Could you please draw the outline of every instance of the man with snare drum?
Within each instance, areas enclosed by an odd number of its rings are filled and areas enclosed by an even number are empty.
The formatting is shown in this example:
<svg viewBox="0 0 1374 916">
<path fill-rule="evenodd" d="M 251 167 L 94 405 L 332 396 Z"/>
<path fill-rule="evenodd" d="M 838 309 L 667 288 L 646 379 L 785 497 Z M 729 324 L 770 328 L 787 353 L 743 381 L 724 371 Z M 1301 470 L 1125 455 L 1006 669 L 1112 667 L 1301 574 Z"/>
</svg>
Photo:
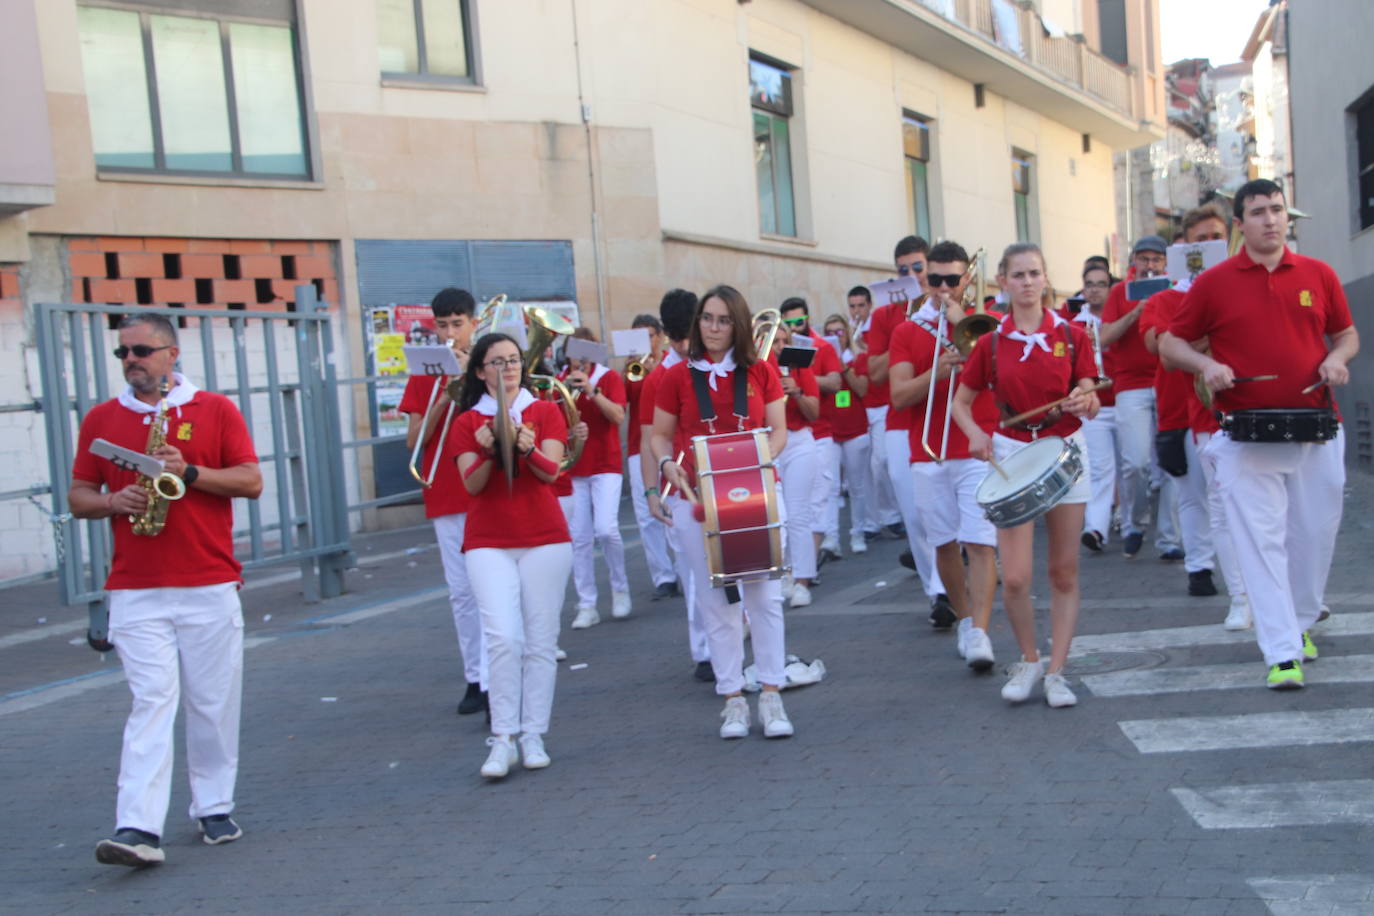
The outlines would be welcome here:
<svg viewBox="0 0 1374 916">
<path fill-rule="evenodd" d="M 1171 366 L 1202 374 L 1224 419 L 1223 428 L 1207 445 L 1216 462 L 1216 479 L 1251 605 L 1257 640 L 1269 669 L 1266 685 L 1274 690 L 1303 687 L 1302 661 L 1318 658 L 1307 630 L 1318 620 L 1342 511 L 1344 438 L 1330 388 L 1349 381 L 1348 363 L 1358 352 L 1359 340 L 1341 284 L 1330 266 L 1287 249 L 1288 212 L 1283 190 L 1271 180 L 1259 179 L 1244 184 L 1235 194 L 1234 221 L 1245 241 L 1241 251 L 1198 277 L 1160 342 L 1160 354 Z M 1277 378 L 1243 380 L 1270 374 Z"/>
</svg>

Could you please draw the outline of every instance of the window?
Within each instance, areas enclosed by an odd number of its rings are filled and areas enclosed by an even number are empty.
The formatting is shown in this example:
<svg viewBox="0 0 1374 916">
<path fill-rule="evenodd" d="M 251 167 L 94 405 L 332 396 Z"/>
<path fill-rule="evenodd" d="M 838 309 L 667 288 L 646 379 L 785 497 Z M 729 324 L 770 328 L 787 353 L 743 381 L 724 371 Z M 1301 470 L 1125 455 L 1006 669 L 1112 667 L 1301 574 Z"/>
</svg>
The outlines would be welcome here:
<svg viewBox="0 0 1374 916">
<path fill-rule="evenodd" d="M 1016 238 L 1018 242 L 1034 242 L 1032 227 L 1031 179 L 1033 159 L 1031 155 L 1014 149 L 1011 160 L 1012 172 L 1013 198 L 1016 227 Z"/>
<path fill-rule="evenodd" d="M 750 59 L 750 95 L 753 122 L 761 233 L 788 236 L 797 236 L 795 206 L 793 193 L 789 119 L 793 113 L 791 73 L 782 66 L 756 59 Z"/>
<path fill-rule="evenodd" d="M 308 174 L 301 87 L 291 0 L 240 0 L 213 4 L 184 0 L 185 15 L 84 5 L 78 9 L 81 46 L 96 163 L 101 169 L 252 177 L 303 178 Z M 210 17 L 194 10 L 212 7 L 232 12 L 239 5 L 259 18 L 265 10 L 278 10 L 283 22 L 239 21 L 220 14 Z M 158 9 L 177 5 L 162 1 Z"/>
<path fill-rule="evenodd" d="M 930 154 L 930 121 L 918 115 L 904 114 L 902 125 L 903 147 L 907 196 L 911 209 L 911 217 L 914 234 L 927 239 L 932 238 L 928 181 Z"/>
<path fill-rule="evenodd" d="M 1352 112 L 1355 124 L 1357 161 L 1356 168 L 1358 199 L 1359 226 L 1361 230 L 1374 226 L 1374 95 L 1366 97 Z"/>
<path fill-rule="evenodd" d="M 384 75 L 429 79 L 439 82 L 475 82 L 471 41 L 470 0 L 377 0 L 380 69 Z"/>
</svg>

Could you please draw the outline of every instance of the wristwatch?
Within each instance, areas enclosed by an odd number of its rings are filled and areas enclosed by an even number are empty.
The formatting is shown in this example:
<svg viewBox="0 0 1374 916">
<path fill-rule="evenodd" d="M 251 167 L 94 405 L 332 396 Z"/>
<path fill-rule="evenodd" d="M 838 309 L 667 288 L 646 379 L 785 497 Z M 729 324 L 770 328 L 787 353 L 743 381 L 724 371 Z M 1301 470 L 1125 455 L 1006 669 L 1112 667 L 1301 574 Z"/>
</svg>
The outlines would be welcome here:
<svg viewBox="0 0 1374 916">
<path fill-rule="evenodd" d="M 198 479 L 199 473 L 199 468 L 193 465 L 187 464 L 182 475 L 182 480 L 186 487 L 190 487 Z"/>
</svg>

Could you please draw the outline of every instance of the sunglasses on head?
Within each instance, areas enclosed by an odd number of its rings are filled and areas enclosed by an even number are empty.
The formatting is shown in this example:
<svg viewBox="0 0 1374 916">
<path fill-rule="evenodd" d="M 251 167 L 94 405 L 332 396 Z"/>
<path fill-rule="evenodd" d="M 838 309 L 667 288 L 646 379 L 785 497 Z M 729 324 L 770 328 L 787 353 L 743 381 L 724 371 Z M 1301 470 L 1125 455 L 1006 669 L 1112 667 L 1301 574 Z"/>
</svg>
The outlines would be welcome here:
<svg viewBox="0 0 1374 916">
<path fill-rule="evenodd" d="M 153 347 L 146 345 L 138 344 L 131 347 L 122 345 L 117 347 L 112 351 L 114 356 L 118 359 L 123 360 L 131 353 L 138 358 L 145 358 L 159 351 L 172 348 L 170 344 L 158 347 Z"/>
<path fill-rule="evenodd" d="M 918 274 L 922 273 L 924 270 L 924 264 L 916 264 L 912 265 L 898 265 L 898 271 L 901 276 L 906 276 L 913 273 Z"/>
<path fill-rule="evenodd" d="M 963 274 L 938 274 L 930 273 L 925 276 L 926 285 L 932 288 L 943 286 L 951 288 L 956 288 L 963 278 Z"/>
<path fill-rule="evenodd" d="M 807 319 L 805 315 L 791 317 L 782 319 L 783 323 L 791 327 L 796 328 L 804 326 Z"/>
</svg>

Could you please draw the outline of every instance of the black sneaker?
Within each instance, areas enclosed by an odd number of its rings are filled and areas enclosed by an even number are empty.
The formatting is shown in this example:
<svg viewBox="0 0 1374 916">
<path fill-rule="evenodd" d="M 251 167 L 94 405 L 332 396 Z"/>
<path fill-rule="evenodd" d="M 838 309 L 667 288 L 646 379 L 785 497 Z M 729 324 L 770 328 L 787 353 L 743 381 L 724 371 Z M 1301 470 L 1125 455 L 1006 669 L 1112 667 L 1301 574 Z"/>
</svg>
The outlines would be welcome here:
<svg viewBox="0 0 1374 916">
<path fill-rule="evenodd" d="M 829 562 L 842 559 L 840 554 L 828 548 L 822 548 L 818 551 L 817 560 L 818 568 Z"/>
<path fill-rule="evenodd" d="M 1137 556 L 1143 544 L 1143 534 L 1139 532 L 1124 535 L 1123 544 L 1123 555 L 1130 560 Z"/>
<path fill-rule="evenodd" d="M 903 522 L 897 522 L 886 526 L 882 529 L 885 535 L 891 539 L 898 540 L 902 540 L 906 538 L 906 530 Z"/>
<path fill-rule="evenodd" d="M 676 597 L 679 592 L 676 580 L 656 585 L 652 598 L 652 600 L 656 600 Z"/>
<path fill-rule="evenodd" d="M 693 675 L 696 680 L 704 682 L 715 682 L 715 677 L 714 672 L 710 661 L 701 661 L 696 664 Z"/>
<path fill-rule="evenodd" d="M 911 551 L 908 549 L 902 552 L 899 556 L 899 563 L 904 567 L 913 571 L 917 569 L 914 561 L 914 557 Z"/>
<path fill-rule="evenodd" d="M 464 696 L 457 707 L 457 714 L 462 715 L 474 714 L 487 708 L 487 694 L 480 689 L 480 684 L 468 682 Z"/>
<path fill-rule="evenodd" d="M 1081 542 L 1085 547 L 1094 552 L 1100 552 L 1104 549 L 1105 540 L 1102 534 L 1096 531 L 1086 531 L 1082 533 Z"/>
<path fill-rule="evenodd" d="M 940 593 L 931 603 L 932 611 L 929 618 L 931 625 L 937 629 L 948 629 L 956 622 L 957 618 L 947 593 Z"/>
<path fill-rule="evenodd" d="M 871 541 L 879 538 L 881 534 L 880 530 L 873 529 L 875 530 L 864 530 L 863 535 L 866 541 Z"/>
<path fill-rule="evenodd" d="M 1211 569 L 1204 569 L 1188 573 L 1188 595 L 1193 596 L 1212 596 L 1217 595 L 1218 591 L 1213 581 Z"/>
<path fill-rule="evenodd" d="M 227 813 L 199 818 L 203 842 L 209 845 L 215 845 L 231 842 L 238 839 L 243 835 L 240 827 Z"/>
<path fill-rule="evenodd" d="M 112 837 L 101 841 L 96 847 L 95 854 L 97 861 L 103 864 L 120 865 L 131 867 L 144 867 L 165 862 L 165 853 L 160 847 L 160 838 L 156 835 L 140 830 L 131 828 L 119 828 Z"/>
<path fill-rule="evenodd" d="M 1160 561 L 1175 562 L 1184 560 L 1186 555 L 1183 549 L 1175 547 L 1160 553 Z"/>
</svg>

